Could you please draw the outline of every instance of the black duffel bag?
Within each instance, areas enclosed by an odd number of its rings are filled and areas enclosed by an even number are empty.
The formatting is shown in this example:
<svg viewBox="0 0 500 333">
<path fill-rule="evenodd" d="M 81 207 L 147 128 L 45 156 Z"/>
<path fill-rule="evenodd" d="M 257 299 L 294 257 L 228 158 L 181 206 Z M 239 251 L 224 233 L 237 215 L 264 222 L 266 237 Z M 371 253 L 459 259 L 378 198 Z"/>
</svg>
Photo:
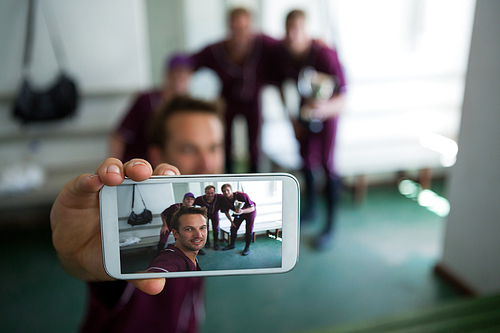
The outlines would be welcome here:
<svg viewBox="0 0 500 333">
<path fill-rule="evenodd" d="M 29 69 L 31 61 L 33 45 L 33 35 L 35 23 L 36 11 L 36 4 L 35 0 L 29 0 L 28 15 L 23 62 L 23 81 L 14 101 L 13 110 L 14 117 L 20 120 L 25 124 L 33 122 L 41 122 L 61 119 L 73 115 L 77 109 L 78 99 L 78 95 L 77 86 L 74 79 L 69 76 L 64 69 L 65 57 L 62 47 L 62 41 L 59 35 L 50 29 L 47 23 L 47 27 L 50 35 L 50 39 L 59 69 L 59 73 L 53 85 L 46 89 L 35 89 L 29 79 Z"/>
<path fill-rule="evenodd" d="M 129 224 L 132 226 L 143 225 L 150 223 L 151 223 L 153 218 L 152 213 L 150 210 L 148 210 L 140 192 L 138 188 L 139 193 L 139 197 L 140 196 L 144 206 L 144 209 L 142 213 L 138 214 L 135 213 L 134 210 L 135 194 L 136 186 L 134 183 L 133 187 L 132 208 L 132 210 L 127 222 Z"/>
<path fill-rule="evenodd" d="M 27 77 L 25 77 L 14 103 L 14 116 L 24 123 L 48 121 L 61 119 L 70 116 L 74 115 L 77 107 L 78 95 L 76 85 L 72 79 L 63 72 L 59 74 L 56 82 L 52 87 L 45 91 L 38 91 L 34 90 Z"/>
</svg>

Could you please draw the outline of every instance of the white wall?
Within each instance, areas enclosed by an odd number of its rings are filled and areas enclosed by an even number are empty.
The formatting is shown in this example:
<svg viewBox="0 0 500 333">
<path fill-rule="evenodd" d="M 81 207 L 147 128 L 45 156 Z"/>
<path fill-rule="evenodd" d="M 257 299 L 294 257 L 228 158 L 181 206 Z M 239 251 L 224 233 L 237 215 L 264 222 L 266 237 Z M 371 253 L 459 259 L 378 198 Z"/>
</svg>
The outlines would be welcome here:
<svg viewBox="0 0 500 333">
<path fill-rule="evenodd" d="M 63 184 L 79 173 L 90 172 L 108 155 L 108 135 L 130 103 L 134 93 L 151 85 L 151 70 L 145 0 L 113 0 L 104 2 L 93 0 L 83 2 L 75 0 L 39 0 L 36 7 L 33 54 L 29 75 L 36 89 L 48 89 L 58 72 L 56 59 L 49 38 L 49 30 L 60 38 L 65 57 L 64 69 L 75 78 L 79 88 L 80 100 L 76 115 L 72 118 L 56 122 L 23 126 L 13 118 L 11 108 L 14 96 L 21 83 L 22 75 L 22 62 L 28 10 L 28 1 L 0 1 L 0 10 L 0 89 L 0 173 L 6 169 L 21 170 L 20 163 L 28 162 L 36 164 L 45 171 L 47 181 L 43 185 L 41 190 L 22 197 L 8 197 L 1 201 L 0 208 L 51 203 Z M 38 142 L 38 149 L 35 154 L 28 149 L 29 142 Z M 19 177 L 25 176 L 19 172 Z"/>
<path fill-rule="evenodd" d="M 466 85 L 459 141 L 459 150 L 457 163 L 452 169 L 449 187 L 449 197 L 451 208 L 445 235 L 443 257 L 439 265 L 478 294 L 488 294 L 500 292 L 500 210 L 499 199 L 500 179 L 498 173 L 500 162 L 500 109 L 500 22 L 497 17 L 500 12 L 500 1 L 480 0 L 477 4 Z"/>
</svg>

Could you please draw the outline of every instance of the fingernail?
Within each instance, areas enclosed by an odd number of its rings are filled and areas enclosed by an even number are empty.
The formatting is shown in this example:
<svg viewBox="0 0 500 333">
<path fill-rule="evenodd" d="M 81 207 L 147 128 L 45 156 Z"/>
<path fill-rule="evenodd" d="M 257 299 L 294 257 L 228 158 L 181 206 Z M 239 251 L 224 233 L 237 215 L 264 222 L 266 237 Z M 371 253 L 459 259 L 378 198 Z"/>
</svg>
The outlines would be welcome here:
<svg viewBox="0 0 500 333">
<path fill-rule="evenodd" d="M 134 167 L 138 165 L 148 166 L 143 162 L 139 161 L 137 161 L 133 163 L 132 166 L 134 166 Z"/>
<path fill-rule="evenodd" d="M 172 176 L 176 174 L 171 170 L 167 170 L 163 172 L 162 175 L 172 175 Z"/>
<path fill-rule="evenodd" d="M 118 166 L 114 165 L 110 165 L 107 169 L 107 173 L 112 173 L 121 174 L 120 169 Z"/>
</svg>

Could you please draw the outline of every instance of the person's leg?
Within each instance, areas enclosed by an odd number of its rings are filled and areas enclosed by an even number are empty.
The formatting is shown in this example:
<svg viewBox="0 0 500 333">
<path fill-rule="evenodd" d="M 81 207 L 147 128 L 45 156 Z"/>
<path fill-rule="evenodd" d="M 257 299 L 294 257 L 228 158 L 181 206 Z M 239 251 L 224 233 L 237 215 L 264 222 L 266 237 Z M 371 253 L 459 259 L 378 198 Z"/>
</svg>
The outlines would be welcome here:
<svg viewBox="0 0 500 333">
<path fill-rule="evenodd" d="M 233 171 L 232 146 L 232 126 L 235 115 L 233 111 L 230 107 L 226 107 L 226 113 L 224 118 L 225 120 L 225 157 L 226 155 L 225 164 L 225 173 L 232 173 Z"/>
<path fill-rule="evenodd" d="M 162 234 L 163 233 L 160 233 L 160 237 L 159 241 L 157 245 L 157 249 L 159 253 L 161 251 L 164 249 L 166 244 L 168 240 L 169 234 L 170 236 L 170 231 L 167 232 Z"/>
<path fill-rule="evenodd" d="M 302 197 L 303 207 L 301 217 L 301 222 L 309 222 L 313 220 L 315 216 L 315 212 L 317 204 L 317 190 L 315 186 L 314 168 L 319 164 L 319 160 L 320 154 L 318 149 L 319 147 L 318 135 L 309 131 L 304 130 L 300 142 L 300 151 L 303 162 L 303 172 L 305 184 L 305 192 Z"/>
<path fill-rule="evenodd" d="M 241 217 L 235 217 L 234 221 L 233 222 L 235 226 L 232 225 L 230 231 L 231 235 L 230 236 L 230 242 L 227 246 L 222 249 L 224 251 L 230 250 L 235 248 L 235 243 L 237 236 L 237 232 L 242 222 L 242 221 Z"/>
<path fill-rule="evenodd" d="M 215 215 L 211 217 L 213 234 L 214 248 L 214 250 L 219 250 L 220 248 L 219 243 L 218 245 L 219 229 L 219 218 L 218 214 L 215 214 Z"/>
<path fill-rule="evenodd" d="M 260 143 L 261 121 L 260 108 L 258 104 L 256 104 L 251 107 L 247 109 L 244 115 L 246 119 L 247 123 L 248 131 L 248 140 L 250 156 L 250 173 L 258 173 L 258 165 L 260 158 Z"/>
<path fill-rule="evenodd" d="M 316 247 L 319 249 L 327 248 L 331 243 L 335 226 L 341 187 L 341 180 L 335 171 L 334 159 L 335 137 L 337 126 L 337 119 L 332 119 L 324 123 L 324 130 L 322 134 L 323 151 L 322 158 L 322 162 L 326 177 L 326 193 L 327 215 L 325 223 L 321 232 L 316 242 Z"/>
<path fill-rule="evenodd" d="M 253 233 L 253 228 L 256 215 L 256 211 L 253 212 L 249 214 L 246 214 L 245 218 L 246 222 L 245 243 L 245 247 L 242 253 L 243 256 L 247 256 L 250 252 L 250 247 L 252 239 Z"/>
<path fill-rule="evenodd" d="M 316 197 L 316 193 L 314 175 L 313 171 L 309 169 L 304 169 L 303 171 L 305 183 L 305 192 L 302 199 L 303 203 L 303 208 L 301 216 L 301 222 L 308 222 L 314 219 L 315 215 L 315 204 L 317 199 Z"/>
</svg>

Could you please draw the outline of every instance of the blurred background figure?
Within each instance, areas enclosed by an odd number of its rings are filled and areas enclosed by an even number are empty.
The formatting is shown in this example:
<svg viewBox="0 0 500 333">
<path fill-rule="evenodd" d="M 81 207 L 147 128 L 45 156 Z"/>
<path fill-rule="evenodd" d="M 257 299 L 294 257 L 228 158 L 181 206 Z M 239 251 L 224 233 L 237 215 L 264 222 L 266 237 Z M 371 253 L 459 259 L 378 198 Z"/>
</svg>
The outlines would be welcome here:
<svg viewBox="0 0 500 333">
<path fill-rule="evenodd" d="M 142 158 L 149 161 L 148 150 L 147 126 L 152 114 L 162 105 L 168 102 L 174 97 L 188 95 L 190 81 L 193 70 L 192 62 L 188 56 L 180 53 L 176 53 L 171 56 L 165 61 L 163 82 L 160 88 L 146 92 L 140 93 L 110 139 L 110 150 L 109 155 L 120 159 L 124 162 L 134 158 Z"/>
<path fill-rule="evenodd" d="M 277 41 L 263 34 L 258 34 L 253 31 L 251 14 L 246 8 L 235 8 L 228 14 L 229 33 L 226 39 L 206 47 L 192 57 L 195 70 L 203 67 L 207 67 L 215 71 L 222 83 L 221 97 L 225 106 L 225 134 L 226 172 L 230 173 L 234 171 L 234 162 L 232 157 L 232 126 L 234 118 L 238 115 L 245 116 L 248 128 L 248 139 L 250 158 L 250 172 L 257 172 L 260 153 L 259 141 L 260 137 L 261 117 L 260 92 L 265 82 L 265 76 L 269 69 L 274 52 L 277 46 Z"/>
<path fill-rule="evenodd" d="M 315 241 L 315 247 L 324 248 L 330 243 L 339 196 L 340 178 L 336 173 L 334 159 L 334 150 L 338 116 L 344 106 L 345 100 L 345 84 L 344 75 L 336 51 L 327 47 L 324 43 L 310 38 L 307 34 L 305 28 L 305 13 L 300 10 L 293 10 L 286 16 L 286 35 L 279 48 L 276 74 L 278 86 L 282 84 L 285 79 L 293 79 L 298 84 L 301 95 L 301 104 L 300 116 L 292 119 L 296 136 L 300 144 L 300 153 L 303 160 L 303 169 L 305 180 L 304 210 L 301 220 L 306 221 L 313 220 L 317 206 L 319 190 L 315 186 L 315 171 L 321 166 L 324 170 L 326 179 L 326 193 L 327 215 L 324 227 L 319 238 Z M 313 82 L 320 77 L 325 78 L 323 82 Z"/>
</svg>

